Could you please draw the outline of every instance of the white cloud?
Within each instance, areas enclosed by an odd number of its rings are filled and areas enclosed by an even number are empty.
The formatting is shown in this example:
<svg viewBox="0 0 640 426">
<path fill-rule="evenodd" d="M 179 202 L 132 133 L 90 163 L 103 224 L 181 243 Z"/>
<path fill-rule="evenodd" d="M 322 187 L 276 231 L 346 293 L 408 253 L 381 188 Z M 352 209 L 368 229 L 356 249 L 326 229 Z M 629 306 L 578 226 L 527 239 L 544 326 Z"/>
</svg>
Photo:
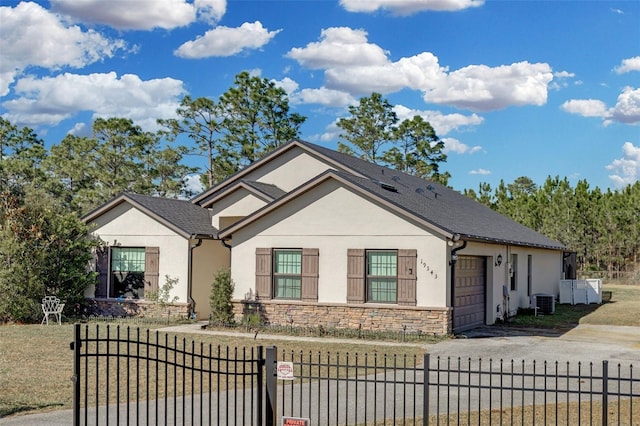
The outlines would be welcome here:
<svg viewBox="0 0 640 426">
<path fill-rule="evenodd" d="M 327 89 L 342 91 L 355 96 L 368 95 L 372 92 L 387 94 L 407 88 L 421 91 L 426 102 L 449 105 L 476 111 L 487 111 L 500 109 L 515 105 L 542 105 L 546 103 L 549 86 L 554 77 L 549 64 L 521 62 L 492 68 L 484 65 L 472 65 L 452 72 L 440 65 L 437 57 L 428 51 L 393 62 L 388 59 L 388 53 L 380 47 L 367 41 L 367 32 L 342 27 L 322 30 L 321 41 L 310 43 L 305 47 L 291 49 L 286 55 L 304 67 L 325 70 L 325 85 Z M 559 72 L 558 78 L 567 78 L 573 76 L 568 71 Z"/>
<path fill-rule="evenodd" d="M 461 10 L 472 7 L 477 7 L 484 4 L 484 0 L 340 0 L 340 4 L 348 11 L 353 12 L 358 12 L 371 13 L 381 9 L 388 10 L 396 15 L 405 16 L 424 11 L 454 11 Z"/>
<path fill-rule="evenodd" d="M 629 87 L 625 87 L 622 93 L 618 97 L 615 107 L 610 111 L 611 113 L 610 120 L 627 124 L 636 124 L 640 123 L 640 88 L 636 89 Z"/>
<path fill-rule="evenodd" d="M 552 81 L 553 77 L 550 66 L 545 63 L 530 63 L 525 61 L 517 63 L 495 67 L 489 67 L 485 65 L 471 65 L 449 73 L 445 81 L 440 82 L 436 87 L 427 89 L 424 94 L 425 101 L 450 105 L 475 111 L 483 111 L 498 110 L 511 106 L 534 105 L 544 105 L 547 100 L 548 84 Z"/>
<path fill-rule="evenodd" d="M 561 107 L 565 111 L 574 114 L 581 115 L 585 117 L 605 117 L 607 110 L 606 104 L 600 100 L 592 99 L 587 99 L 581 100 L 575 99 L 564 102 Z"/>
<path fill-rule="evenodd" d="M 174 117 L 179 104 L 179 97 L 185 93 L 182 81 L 169 78 L 142 81 L 137 75 L 126 74 L 118 78 L 115 72 L 110 73 L 82 75 L 66 73 L 57 76 L 40 79 L 31 76 L 20 79 L 15 86 L 16 98 L 5 102 L 1 105 L 8 111 L 4 116 L 9 121 L 26 125 L 55 125 L 65 119 L 72 117 L 80 111 L 93 111 L 95 117 L 120 117 L 129 118 L 146 130 L 157 130 L 156 119 Z"/>
<path fill-rule="evenodd" d="M 608 125 L 614 122 L 633 125 L 640 123 L 640 89 L 635 89 L 631 87 L 625 87 L 620 95 L 619 95 L 615 106 L 609 109 L 603 101 L 594 99 L 580 100 L 571 100 L 567 101 L 562 104 L 562 109 L 570 113 L 581 115 L 585 117 L 599 117 L 603 119 L 603 124 Z"/>
<path fill-rule="evenodd" d="M 348 105 L 352 105 L 357 103 L 356 99 L 348 93 L 340 91 L 328 89 L 324 87 L 316 89 L 309 88 L 298 91 L 299 87 L 299 83 L 287 77 L 281 80 L 273 80 L 276 85 L 284 89 L 287 93 L 292 104 L 318 104 L 329 107 L 343 107 Z"/>
<path fill-rule="evenodd" d="M 363 30 L 356 30 L 346 27 L 332 27 L 321 31 L 320 41 L 309 43 L 305 48 L 293 48 L 285 56 L 298 61 L 303 66 L 312 69 L 316 69 L 349 66 L 365 66 L 382 65 L 387 63 L 387 53 L 378 46 L 367 42 L 367 32 Z"/>
<path fill-rule="evenodd" d="M 449 114 L 444 114 L 438 111 L 427 110 L 425 111 L 410 109 L 402 105 L 397 105 L 393 108 L 400 120 L 411 119 L 417 115 L 429 122 L 436 131 L 436 134 L 441 137 L 454 130 L 457 130 L 463 127 L 479 125 L 483 123 L 484 119 L 475 113 L 469 116 L 457 113 Z"/>
<path fill-rule="evenodd" d="M 133 1 L 85 0 L 81 1 L 73 0 L 50 0 L 53 10 L 71 17 L 82 22 L 107 25 L 122 30 L 150 30 L 155 28 L 170 29 L 186 26 L 199 19 L 213 24 L 223 16 L 226 10 L 226 0 L 197 0 L 191 3 L 184 0 L 137 0 Z"/>
<path fill-rule="evenodd" d="M 185 176 L 184 181 L 184 190 L 189 192 L 193 194 L 198 194 L 204 191 L 206 189 L 202 183 L 201 179 L 201 175 L 197 174 L 193 174 Z"/>
<path fill-rule="evenodd" d="M 299 84 L 295 81 L 288 77 L 283 78 L 285 79 L 279 80 L 272 80 L 272 81 L 276 86 L 280 87 L 286 91 L 289 96 L 297 90 L 299 86 Z"/>
<path fill-rule="evenodd" d="M 566 71 L 562 71 L 553 73 L 554 81 L 549 84 L 549 88 L 555 90 L 559 90 L 568 87 L 569 83 L 565 80 L 570 79 L 575 77 L 575 73 L 573 73 Z M 574 84 L 578 84 L 576 81 Z"/>
<path fill-rule="evenodd" d="M 474 154 L 482 150 L 482 147 L 478 145 L 471 147 L 454 138 L 443 138 L 442 140 L 445 145 L 443 152 L 446 154 L 453 152 L 459 154 Z"/>
<path fill-rule="evenodd" d="M 111 40 L 92 30 L 84 31 L 77 26 L 67 26 L 56 16 L 35 3 L 29 2 L 21 2 L 14 8 L 0 6 L 0 50 L 2 57 L 0 64 L 0 96 L 8 95 L 9 85 L 27 68 L 33 66 L 56 70 L 66 67 L 81 68 L 107 57 L 112 57 L 117 51 L 126 47 L 124 40 Z"/>
<path fill-rule="evenodd" d="M 270 41 L 270 40 L 282 30 L 270 31 L 263 27 L 261 21 L 257 21 L 253 23 L 246 22 L 239 27 L 233 28 L 221 26 L 208 31 L 203 36 L 198 36 L 195 40 L 184 43 L 173 53 L 177 56 L 192 59 L 196 58 L 219 57 L 231 56 L 249 49 L 259 49 Z"/>
<path fill-rule="evenodd" d="M 635 146 L 630 142 L 624 143 L 622 148 L 623 152 L 623 157 L 615 160 L 605 168 L 614 172 L 615 173 L 609 176 L 614 186 L 621 188 L 627 185 L 634 183 L 640 179 L 640 146 Z"/>
<path fill-rule="evenodd" d="M 615 67 L 614 70 L 616 73 L 621 74 L 633 71 L 640 71 L 640 56 L 624 59 L 619 66 Z"/>
<path fill-rule="evenodd" d="M 346 91 L 355 94 L 369 94 L 374 91 L 385 94 L 398 91 L 406 87 L 415 90 L 423 90 L 434 87 L 446 80 L 446 68 L 440 67 L 437 56 L 427 52 L 417 55 L 406 58 L 402 58 L 396 62 L 388 62 L 379 65 L 363 66 L 358 65 L 346 67 L 329 68 L 325 72 L 326 84 L 329 88 Z"/>
<path fill-rule="evenodd" d="M 640 56 L 624 59 L 619 66 L 615 67 L 614 70 L 616 73 L 621 74 L 633 71 L 640 71 Z"/>
<path fill-rule="evenodd" d="M 299 92 L 294 94 L 294 103 L 313 104 L 318 104 L 329 107 L 343 107 L 349 105 L 353 105 L 357 103 L 357 101 L 353 96 L 348 93 L 341 91 L 329 89 L 323 87 L 318 89 L 304 89 Z"/>
<path fill-rule="evenodd" d="M 491 171 L 486 169 L 480 168 L 478 169 L 477 169 L 469 171 L 469 174 L 474 175 L 490 175 L 491 173 Z"/>
</svg>

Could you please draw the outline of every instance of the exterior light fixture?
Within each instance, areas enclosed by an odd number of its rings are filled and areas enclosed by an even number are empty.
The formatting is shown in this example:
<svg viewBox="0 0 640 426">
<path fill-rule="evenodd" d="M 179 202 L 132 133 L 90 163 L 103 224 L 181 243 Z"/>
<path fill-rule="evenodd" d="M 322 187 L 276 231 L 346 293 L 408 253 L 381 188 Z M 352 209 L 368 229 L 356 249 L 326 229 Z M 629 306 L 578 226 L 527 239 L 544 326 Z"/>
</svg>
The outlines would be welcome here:
<svg viewBox="0 0 640 426">
<path fill-rule="evenodd" d="M 501 266 L 503 258 L 501 254 L 498 254 L 497 258 L 496 256 L 495 266 Z"/>
</svg>

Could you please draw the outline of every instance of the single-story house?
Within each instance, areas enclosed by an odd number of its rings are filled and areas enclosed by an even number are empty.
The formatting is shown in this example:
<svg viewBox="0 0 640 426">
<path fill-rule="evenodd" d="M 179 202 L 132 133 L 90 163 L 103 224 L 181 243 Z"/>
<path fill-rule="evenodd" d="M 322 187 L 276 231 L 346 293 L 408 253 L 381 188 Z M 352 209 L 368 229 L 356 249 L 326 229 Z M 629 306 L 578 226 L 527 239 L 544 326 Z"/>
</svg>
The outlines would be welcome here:
<svg viewBox="0 0 640 426">
<path fill-rule="evenodd" d="M 414 331 L 437 334 L 457 332 L 485 324 L 492 324 L 530 306 L 530 296 L 537 293 L 558 294 L 559 281 L 563 278 L 564 245 L 528 228 L 447 187 L 300 140 L 293 140 L 187 202 L 129 194 L 121 195 L 85 217 L 86 222 L 95 224 L 92 233 L 108 243 L 108 249 L 98 255 L 96 266 L 101 278 L 95 289 L 89 289 L 88 296 L 107 304 L 125 296 L 132 304 L 144 304 L 144 292 L 157 287 L 165 275 L 179 280 L 172 292 L 197 318 L 206 319 L 209 315 L 209 292 L 216 270 L 230 268 L 235 287 L 233 299 L 238 318 L 249 304 L 257 306 L 263 319 L 272 324 Z M 139 259 L 138 274 L 146 287 L 137 293 L 127 289 L 117 275 L 131 266 L 123 266 L 123 258 Z"/>
</svg>

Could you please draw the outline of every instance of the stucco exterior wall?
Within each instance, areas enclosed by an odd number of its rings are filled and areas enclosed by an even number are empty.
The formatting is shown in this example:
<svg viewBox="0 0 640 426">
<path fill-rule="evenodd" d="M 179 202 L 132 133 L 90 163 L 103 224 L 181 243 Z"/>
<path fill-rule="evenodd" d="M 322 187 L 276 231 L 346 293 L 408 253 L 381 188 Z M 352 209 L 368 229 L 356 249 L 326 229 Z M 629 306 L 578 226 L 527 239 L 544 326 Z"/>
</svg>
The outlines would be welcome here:
<svg viewBox="0 0 640 426">
<path fill-rule="evenodd" d="M 313 157 L 299 148 L 295 147 L 246 175 L 243 179 L 256 181 L 271 184 L 276 186 L 283 190 L 288 192 L 318 175 L 331 168 L 329 165 Z"/>
<path fill-rule="evenodd" d="M 540 293 L 558 294 L 559 281 L 562 273 L 562 251 L 517 246 L 470 242 L 466 248 L 458 252 L 459 255 L 482 256 L 487 258 L 486 317 L 486 324 L 493 324 L 499 319 L 504 318 L 504 314 L 515 315 L 518 308 L 529 308 L 530 298 L 528 292 L 528 256 L 531 255 L 532 263 L 531 278 L 532 276 L 531 294 Z M 510 289 L 509 265 L 512 254 L 516 254 L 518 263 L 515 269 L 517 276 L 517 287 L 515 291 Z M 508 298 L 504 298 L 503 287 L 507 288 Z M 497 265 L 498 254 L 502 256 L 502 263 Z"/>
<path fill-rule="evenodd" d="M 417 307 L 447 307 L 447 258 L 446 241 L 442 238 L 429 233 L 412 223 L 341 186 L 338 182 L 331 180 L 324 183 L 261 219 L 240 230 L 233 235 L 232 276 L 236 284 L 234 298 L 241 299 L 251 290 L 255 291 L 255 252 L 258 247 L 279 248 L 319 248 L 319 278 L 318 303 L 347 303 L 347 250 L 351 248 L 380 249 L 417 249 Z"/>
<path fill-rule="evenodd" d="M 93 235 L 98 236 L 110 246 L 135 247 L 159 247 L 159 280 L 158 284 L 160 287 L 165 284 L 167 275 L 179 280 L 171 291 L 170 298 L 177 297 L 177 302 L 187 303 L 189 241 L 127 203 L 122 203 L 98 218 L 94 221 L 95 227 L 92 231 Z M 90 289 L 84 294 L 93 297 L 95 289 Z"/>
<path fill-rule="evenodd" d="M 211 206 L 210 210 L 212 214 L 212 224 L 216 229 L 221 229 L 225 224 L 223 219 L 221 223 L 221 218 L 228 217 L 243 217 L 257 210 L 267 204 L 267 200 L 260 198 L 243 188 L 240 188 L 217 201 Z"/>
<path fill-rule="evenodd" d="M 215 274 L 220 270 L 229 267 L 230 257 L 230 250 L 222 245 L 219 240 L 204 240 L 199 247 L 193 249 L 192 256 L 193 265 L 192 278 L 192 297 L 196 303 L 195 308 L 198 320 L 204 320 L 208 319 L 210 314 L 210 302 L 211 288 Z"/>
</svg>

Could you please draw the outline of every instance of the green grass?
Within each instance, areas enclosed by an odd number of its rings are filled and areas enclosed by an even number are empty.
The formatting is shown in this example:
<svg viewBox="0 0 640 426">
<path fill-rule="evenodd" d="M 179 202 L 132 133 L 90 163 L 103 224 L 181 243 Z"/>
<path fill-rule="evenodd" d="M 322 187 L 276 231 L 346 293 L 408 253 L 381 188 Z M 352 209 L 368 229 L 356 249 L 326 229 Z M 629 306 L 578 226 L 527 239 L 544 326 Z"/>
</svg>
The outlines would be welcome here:
<svg viewBox="0 0 640 426">
<path fill-rule="evenodd" d="M 520 313 L 510 322 L 511 326 L 562 329 L 574 328 L 577 324 L 589 324 L 635 326 L 640 326 L 640 285 L 604 284 L 603 291 L 612 291 L 612 297 L 610 301 L 602 304 L 578 305 L 556 304 L 556 311 L 554 315 L 535 316 L 532 311 Z"/>
</svg>

